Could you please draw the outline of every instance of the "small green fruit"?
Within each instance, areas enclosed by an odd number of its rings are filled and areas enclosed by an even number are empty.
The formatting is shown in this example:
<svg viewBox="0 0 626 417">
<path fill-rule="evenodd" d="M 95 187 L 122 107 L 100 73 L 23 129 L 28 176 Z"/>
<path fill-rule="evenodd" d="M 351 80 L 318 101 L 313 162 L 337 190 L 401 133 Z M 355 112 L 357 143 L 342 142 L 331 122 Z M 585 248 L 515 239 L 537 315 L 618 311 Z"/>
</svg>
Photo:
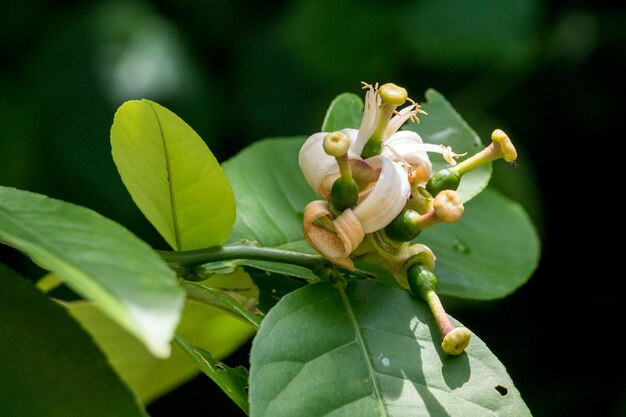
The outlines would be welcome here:
<svg viewBox="0 0 626 417">
<path fill-rule="evenodd" d="M 341 212 L 347 209 L 355 206 L 358 202 L 359 189 L 357 183 L 351 178 L 339 177 L 332 185 L 330 203 L 335 209 Z"/>
<path fill-rule="evenodd" d="M 435 275 L 428 269 L 424 265 L 416 264 L 407 271 L 407 280 L 412 293 L 425 299 L 428 292 L 432 291 L 436 291 L 438 285 L 438 281 Z"/>
<path fill-rule="evenodd" d="M 434 198 L 440 191 L 447 190 L 456 190 L 460 183 L 460 176 L 455 172 L 449 169 L 443 169 L 433 175 L 426 185 L 427 190 Z"/>
<path fill-rule="evenodd" d="M 393 240 L 400 242 L 407 242 L 412 240 L 420 234 L 421 230 L 418 226 L 418 220 L 420 216 L 416 211 L 409 209 L 403 209 L 400 213 L 385 229 L 387 236 Z"/>
</svg>

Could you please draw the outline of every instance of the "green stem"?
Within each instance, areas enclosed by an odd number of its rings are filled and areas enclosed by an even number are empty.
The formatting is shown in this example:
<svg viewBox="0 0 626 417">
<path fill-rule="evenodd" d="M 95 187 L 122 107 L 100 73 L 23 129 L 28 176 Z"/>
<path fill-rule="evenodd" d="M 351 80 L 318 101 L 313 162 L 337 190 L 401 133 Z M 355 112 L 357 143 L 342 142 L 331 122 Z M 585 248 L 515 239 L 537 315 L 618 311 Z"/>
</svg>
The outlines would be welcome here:
<svg viewBox="0 0 626 417">
<path fill-rule="evenodd" d="M 462 176 L 468 172 L 475 169 L 496 159 L 502 155 L 498 153 L 496 146 L 492 142 L 486 147 L 481 151 L 477 153 L 469 158 L 461 162 L 457 165 L 448 169 L 456 173 L 460 176 Z"/>
<path fill-rule="evenodd" d="M 253 313 L 222 291 L 199 284 L 195 283 L 187 282 L 183 286 L 187 294 L 187 298 L 204 304 L 215 305 L 224 308 L 245 319 L 257 329 L 259 328 L 262 318 Z"/>
<path fill-rule="evenodd" d="M 230 246 L 219 246 L 202 249 L 185 251 L 156 251 L 166 262 L 172 266 L 185 267 L 193 267 L 212 262 L 239 259 L 244 259 L 268 261 L 291 264 L 303 267 L 315 271 L 327 265 L 328 261 L 320 255 L 307 254 L 281 249 L 261 247 L 245 245 L 234 245 Z"/>
<path fill-rule="evenodd" d="M 336 160 L 338 164 L 340 172 L 341 177 L 344 179 L 348 180 L 352 180 L 352 172 L 351 167 L 350 160 L 347 154 L 347 153 L 340 157 L 336 157 Z"/>
</svg>

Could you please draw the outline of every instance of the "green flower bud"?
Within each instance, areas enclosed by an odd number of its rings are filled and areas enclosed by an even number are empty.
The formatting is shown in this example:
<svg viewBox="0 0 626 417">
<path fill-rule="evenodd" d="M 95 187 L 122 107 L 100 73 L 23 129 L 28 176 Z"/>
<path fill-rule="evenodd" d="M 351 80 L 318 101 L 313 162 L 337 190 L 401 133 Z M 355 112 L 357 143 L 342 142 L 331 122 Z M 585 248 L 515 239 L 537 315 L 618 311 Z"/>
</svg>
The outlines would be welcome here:
<svg viewBox="0 0 626 417">
<path fill-rule="evenodd" d="M 432 196 L 436 196 L 440 191 L 445 190 L 456 190 L 460 183 L 460 177 L 454 170 L 450 169 L 442 169 L 435 174 L 431 178 L 426 185 L 426 189 Z"/>
<path fill-rule="evenodd" d="M 330 202 L 333 208 L 341 212 L 349 208 L 355 207 L 358 202 L 359 190 L 357 183 L 351 178 L 339 177 L 333 184 L 331 191 Z"/>
<path fill-rule="evenodd" d="M 398 216 L 384 229 L 387 236 L 393 240 L 400 242 L 407 242 L 412 240 L 419 235 L 421 231 L 418 221 L 420 217 L 420 214 L 413 210 L 407 209 L 403 209 Z"/>
</svg>

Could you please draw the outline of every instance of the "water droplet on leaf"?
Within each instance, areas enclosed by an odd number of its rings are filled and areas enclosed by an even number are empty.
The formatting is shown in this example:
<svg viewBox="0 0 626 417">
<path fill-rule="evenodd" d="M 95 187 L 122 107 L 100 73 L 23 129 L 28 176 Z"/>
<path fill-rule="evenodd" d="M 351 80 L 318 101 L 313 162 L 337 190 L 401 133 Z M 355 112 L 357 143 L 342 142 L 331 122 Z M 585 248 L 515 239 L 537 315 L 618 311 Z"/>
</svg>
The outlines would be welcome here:
<svg viewBox="0 0 626 417">
<path fill-rule="evenodd" d="M 461 240 L 455 237 L 452 241 L 452 245 L 455 250 L 460 253 L 464 254 L 468 254 L 472 251 L 469 245 Z"/>
</svg>

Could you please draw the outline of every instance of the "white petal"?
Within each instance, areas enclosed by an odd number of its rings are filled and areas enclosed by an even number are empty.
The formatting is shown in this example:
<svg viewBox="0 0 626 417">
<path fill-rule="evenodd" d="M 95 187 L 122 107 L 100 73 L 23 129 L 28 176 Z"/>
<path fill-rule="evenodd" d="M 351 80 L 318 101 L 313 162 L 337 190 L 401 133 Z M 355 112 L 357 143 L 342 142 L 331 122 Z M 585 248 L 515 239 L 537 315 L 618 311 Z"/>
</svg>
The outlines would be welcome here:
<svg viewBox="0 0 626 417">
<path fill-rule="evenodd" d="M 374 157 L 367 160 L 371 165 L 375 166 L 380 163 L 382 167 L 380 176 L 373 189 L 367 197 L 353 209 L 354 213 L 360 221 L 366 234 L 381 229 L 386 226 L 398 215 L 405 205 L 410 193 L 410 186 L 406 172 L 401 165 L 393 162 L 389 159 L 384 157 Z"/>
<path fill-rule="evenodd" d="M 432 165 L 426 152 L 428 144 L 424 144 L 421 138 L 416 132 L 410 131 L 400 131 L 391 136 L 385 143 L 382 155 L 396 162 L 407 162 L 415 168 L 422 167 L 429 177 L 432 170 Z"/>
<path fill-rule="evenodd" d="M 333 167 L 337 165 L 335 158 L 326 154 L 323 148 L 323 140 L 327 133 L 325 132 L 319 132 L 311 136 L 306 140 L 301 149 L 299 155 L 299 164 L 306 180 L 313 190 L 317 193 L 326 175 Z"/>
<path fill-rule="evenodd" d="M 299 164 L 306 180 L 313 190 L 320 196 L 325 197 L 329 188 L 325 186 L 328 176 L 337 176 L 339 169 L 335 158 L 326 154 L 323 148 L 323 139 L 329 133 L 325 132 L 320 132 L 311 136 L 306 140 L 301 149 L 299 155 Z M 358 134 L 358 130 L 354 129 L 343 129 L 350 139 L 351 144 L 347 155 L 352 159 L 362 159 L 352 150 Z"/>
<path fill-rule="evenodd" d="M 384 136 L 388 138 L 392 135 L 396 133 L 401 126 L 415 113 L 415 104 L 413 104 L 407 107 L 406 107 L 399 111 L 397 115 L 394 116 L 390 121 L 385 131 Z"/>
<path fill-rule="evenodd" d="M 358 132 L 358 136 L 354 145 L 353 151 L 357 154 L 360 155 L 367 142 L 370 138 L 375 128 L 375 125 L 377 118 L 379 106 L 378 100 L 379 98 L 373 87 L 370 86 L 369 90 L 366 94 L 364 105 L 364 112 L 361 124 Z"/>
</svg>

